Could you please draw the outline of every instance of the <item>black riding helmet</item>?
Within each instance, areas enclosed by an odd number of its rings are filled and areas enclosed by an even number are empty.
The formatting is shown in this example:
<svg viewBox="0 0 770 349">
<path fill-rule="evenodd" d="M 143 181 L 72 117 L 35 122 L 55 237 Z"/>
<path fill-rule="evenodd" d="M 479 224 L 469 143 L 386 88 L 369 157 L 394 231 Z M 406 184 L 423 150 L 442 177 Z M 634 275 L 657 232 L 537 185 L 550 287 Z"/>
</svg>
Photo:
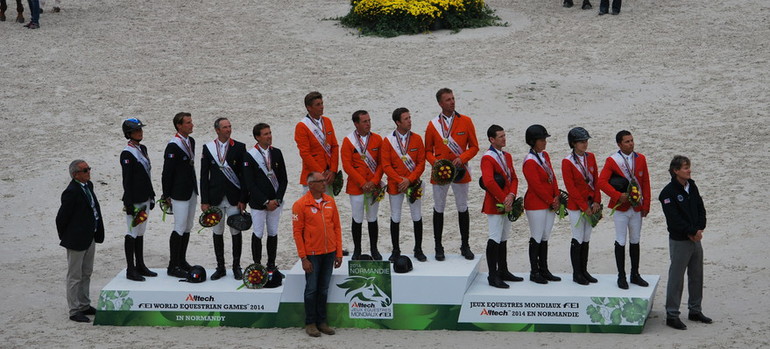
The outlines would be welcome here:
<svg viewBox="0 0 770 349">
<path fill-rule="evenodd" d="M 126 139 L 130 139 L 130 135 L 133 131 L 138 130 L 145 126 L 139 119 L 135 118 L 130 118 L 125 120 L 122 124 L 122 128 L 124 135 Z"/>
<path fill-rule="evenodd" d="M 533 147 L 537 139 L 544 139 L 550 137 L 545 127 L 538 124 L 529 126 L 525 132 L 525 140 L 527 144 L 531 147 Z"/>
</svg>

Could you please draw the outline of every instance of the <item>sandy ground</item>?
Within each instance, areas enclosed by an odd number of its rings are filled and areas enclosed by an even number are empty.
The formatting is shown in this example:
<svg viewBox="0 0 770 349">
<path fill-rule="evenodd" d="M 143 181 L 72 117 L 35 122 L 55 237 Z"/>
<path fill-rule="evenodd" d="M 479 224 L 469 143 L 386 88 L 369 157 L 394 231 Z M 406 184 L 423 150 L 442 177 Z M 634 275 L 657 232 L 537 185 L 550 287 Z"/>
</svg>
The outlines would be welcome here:
<svg viewBox="0 0 770 349">
<path fill-rule="evenodd" d="M 181 345 L 188 347 L 404 347 L 433 346 L 462 348 L 501 345 L 580 347 L 767 347 L 770 280 L 765 189 L 770 183 L 768 135 L 770 4 L 759 0 L 728 0 L 713 2 L 686 0 L 626 1 L 621 15 L 597 17 L 596 10 L 563 9 L 560 1 L 489 0 L 509 26 L 385 39 L 362 37 L 328 19 L 346 14 L 349 1 L 156 1 L 64 1 L 61 14 L 45 9 L 39 30 L 28 30 L 13 22 L 0 22 L 0 118 L 4 135 L 1 139 L 0 193 L 6 204 L 0 211 L 0 267 L 5 273 L 0 300 L 0 347 L 139 347 Z M 364 330 L 342 328 L 336 336 L 311 340 L 299 329 L 181 328 L 133 328 L 90 326 L 68 321 L 63 282 L 65 251 L 58 244 L 53 221 L 60 193 L 69 181 L 65 168 L 74 157 L 88 160 L 107 224 L 106 242 L 98 246 L 91 298 L 124 266 L 119 153 L 125 144 L 119 126 L 124 117 L 140 117 L 147 125 L 144 141 L 154 162 L 153 181 L 159 194 L 163 147 L 173 133 L 171 118 L 177 111 L 191 111 L 196 125 L 194 135 L 200 144 L 214 137 L 212 122 L 219 115 L 232 119 L 235 138 L 253 145 L 250 129 L 257 122 L 270 122 L 277 145 L 288 159 L 291 184 L 286 198 L 289 203 L 298 197 L 299 157 L 292 138 L 293 126 L 305 113 L 301 99 L 311 90 L 321 91 L 340 140 L 354 128 L 349 118 L 354 109 L 369 109 L 375 133 L 391 131 L 390 111 L 404 105 L 412 110 L 415 131 L 421 132 L 439 109 L 433 95 L 441 87 L 454 88 L 458 111 L 473 117 L 482 148 L 486 146 L 485 129 L 496 122 L 508 131 L 508 150 L 519 163 L 527 149 L 522 136 L 527 125 L 540 122 L 552 133 L 548 149 L 556 161 L 567 153 L 566 134 L 571 127 L 582 125 L 593 135 L 589 148 L 601 160 L 615 150 L 614 135 L 620 128 L 634 132 L 638 151 L 648 156 L 655 197 L 668 180 L 667 165 L 674 153 L 686 154 L 693 160 L 693 174 L 705 198 L 709 219 L 705 241 L 705 313 L 716 320 L 710 325 L 691 323 L 686 333 L 665 327 L 663 306 L 668 264 L 667 234 L 660 206 L 655 202 L 643 228 L 642 273 L 662 275 L 651 316 L 642 335 Z M 615 273 L 612 251 L 613 225 L 608 219 L 594 230 L 590 265 L 593 273 Z M 170 223 L 161 223 L 158 211 L 152 213 L 147 235 L 147 265 L 165 267 Z M 567 221 L 557 223 L 551 241 L 551 270 L 569 273 Z M 517 272 L 529 270 L 524 255 L 528 233 L 523 222 L 515 224 L 508 259 Z M 210 267 L 214 262 L 209 234 L 193 235 L 187 259 Z M 295 260 L 289 220 L 283 216 L 278 264 L 287 269 Z M 486 238 L 486 219 L 481 213 L 472 215 L 474 252 L 481 254 Z M 459 246 L 455 215 L 448 214 L 444 241 L 448 252 L 456 253 Z M 469 206 L 478 213 L 483 195 L 474 185 Z M 383 255 L 390 252 L 387 223 L 381 223 Z M 339 199 L 343 223 L 350 220 L 346 195 Z M 427 219 L 425 248 L 432 258 L 431 225 Z M 388 203 L 380 211 L 381 222 L 387 222 Z M 478 174 L 479 155 L 470 164 Z M 412 246 L 411 236 L 402 245 Z"/>
</svg>

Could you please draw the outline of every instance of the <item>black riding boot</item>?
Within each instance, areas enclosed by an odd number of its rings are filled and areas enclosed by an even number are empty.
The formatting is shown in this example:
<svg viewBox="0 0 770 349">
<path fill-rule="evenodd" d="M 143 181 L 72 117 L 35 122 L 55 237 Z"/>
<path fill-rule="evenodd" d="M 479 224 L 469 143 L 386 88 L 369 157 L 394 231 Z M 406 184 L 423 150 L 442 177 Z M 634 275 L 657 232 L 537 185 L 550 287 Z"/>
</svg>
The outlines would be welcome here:
<svg viewBox="0 0 770 349">
<path fill-rule="evenodd" d="M 620 245 L 616 240 L 615 245 L 615 255 L 616 263 L 618 271 L 618 277 L 617 284 L 619 288 L 628 290 L 629 286 L 626 279 L 625 266 L 625 247 Z"/>
<path fill-rule="evenodd" d="M 382 260 L 382 255 L 378 251 L 377 245 L 378 239 L 378 221 L 368 222 L 368 232 L 370 241 L 370 245 L 371 253 L 373 260 Z"/>
<path fill-rule="evenodd" d="M 189 272 L 192 266 L 187 262 L 186 258 L 186 254 L 189 243 L 190 236 L 190 232 L 185 232 L 182 236 L 181 242 L 181 246 L 179 254 L 179 264 L 180 268 L 184 270 L 185 272 Z"/>
<path fill-rule="evenodd" d="M 267 267 L 268 270 L 272 270 L 276 269 L 276 260 L 277 254 L 278 236 L 267 236 L 267 254 L 268 258 Z"/>
<path fill-rule="evenodd" d="M 582 268 L 581 253 L 581 244 L 575 239 L 571 239 L 570 253 L 571 261 L 573 269 L 573 281 L 581 285 L 587 285 L 590 283 L 585 279 Z"/>
<path fill-rule="evenodd" d="M 216 261 L 217 265 L 216 270 L 210 277 L 211 280 L 217 280 L 225 276 L 226 272 L 224 258 L 224 242 L 223 235 L 212 234 L 213 238 L 213 242 Z"/>
<path fill-rule="evenodd" d="M 135 238 L 135 247 L 136 265 L 136 269 L 140 275 L 150 277 L 156 277 L 158 274 L 152 271 L 147 268 L 144 262 L 143 253 L 143 236 L 139 236 Z"/>
<path fill-rule="evenodd" d="M 470 221 L 469 211 L 467 210 L 463 212 L 458 212 L 458 217 L 461 239 L 461 255 L 468 260 L 473 260 L 475 256 L 472 252 L 469 245 Z"/>
<path fill-rule="evenodd" d="M 612 3 L 612 13 L 613 15 L 617 15 L 619 14 L 621 10 L 622 0 L 613 0 Z"/>
<path fill-rule="evenodd" d="M 169 263 L 167 270 L 167 275 L 179 278 L 186 278 L 187 274 L 179 265 L 180 255 L 180 251 L 183 237 L 172 230 L 169 241 L 170 252 L 170 256 Z"/>
<path fill-rule="evenodd" d="M 539 262 L 541 270 L 541 274 L 546 280 L 551 281 L 561 281 L 561 278 L 553 275 L 549 270 L 547 261 L 548 257 L 548 241 L 541 241 L 539 248 L 540 253 L 539 254 Z"/>
<path fill-rule="evenodd" d="M 609 9 L 609 0 L 601 0 L 600 2 L 599 15 L 603 15 L 608 13 Z"/>
<path fill-rule="evenodd" d="M 233 262 L 232 266 L 233 276 L 236 280 L 242 280 L 243 277 L 240 262 L 242 251 L 242 233 L 237 233 L 239 234 L 231 235 L 232 239 L 232 250 Z"/>
<path fill-rule="evenodd" d="M 400 256 L 400 246 L 399 242 L 400 228 L 400 223 L 396 223 L 391 218 L 390 225 L 390 233 L 392 245 L 392 253 L 388 260 L 393 263 L 397 257 Z"/>
<path fill-rule="evenodd" d="M 486 255 L 487 263 L 489 271 L 488 282 L 490 286 L 498 288 L 509 288 L 509 285 L 502 281 L 498 269 L 497 261 L 499 260 L 498 254 L 499 252 L 499 244 L 490 238 L 487 243 L 486 251 Z"/>
<path fill-rule="evenodd" d="M 362 234 L 362 223 L 357 223 L 353 220 L 351 220 L 351 230 L 354 246 L 354 250 L 350 260 L 359 260 L 362 252 L 361 244 Z"/>
<path fill-rule="evenodd" d="M 135 238 L 129 235 L 125 235 L 124 242 L 124 247 L 127 265 L 126 274 L 127 279 L 134 281 L 145 281 L 145 279 L 136 269 L 134 261 L 135 249 Z"/>
<path fill-rule="evenodd" d="M 584 10 L 592 9 L 592 5 L 589 0 L 584 0 L 581 8 Z"/>
<path fill-rule="evenodd" d="M 423 226 L 423 222 L 421 218 L 419 221 L 413 221 L 414 232 L 415 246 L 413 252 L 414 252 L 414 256 L 418 261 L 423 262 L 427 261 L 427 257 L 425 255 L 422 250 Z"/>
<path fill-rule="evenodd" d="M 581 263 L 583 274 L 586 280 L 590 283 L 596 283 L 599 281 L 595 278 L 588 272 L 587 267 L 589 251 L 589 243 L 590 242 L 586 241 L 581 244 Z"/>
<path fill-rule="evenodd" d="M 568 8 L 574 7 L 573 6 L 573 1 L 571 0 L 564 0 L 563 3 L 563 7 Z"/>
<path fill-rule="evenodd" d="M 516 276 L 510 272 L 508 268 L 507 257 L 507 240 L 505 241 L 501 241 L 498 245 L 498 253 L 497 266 L 498 272 L 500 276 L 503 281 L 507 281 L 518 282 L 523 281 L 523 278 Z"/>
<path fill-rule="evenodd" d="M 529 257 L 531 266 L 530 277 L 530 281 L 541 284 L 547 284 L 548 282 L 540 273 L 539 260 L 539 256 L 540 244 L 535 241 L 534 238 L 530 238 L 529 243 Z"/>
<path fill-rule="evenodd" d="M 435 248 L 435 259 L 438 261 L 445 261 L 444 249 L 442 243 L 442 238 L 444 218 L 444 214 L 437 212 L 434 208 L 433 217 L 434 240 Z"/>
<path fill-rule="evenodd" d="M 252 234 L 251 242 L 251 246 L 252 256 L 254 263 L 259 264 L 261 265 L 262 243 L 262 239 L 257 237 L 255 236 L 257 235 Z"/>
<path fill-rule="evenodd" d="M 635 244 L 631 243 L 629 247 L 629 252 L 631 263 L 631 267 L 630 282 L 643 287 L 647 287 L 649 285 L 645 280 L 644 281 L 639 273 L 640 248 L 640 244 Z"/>
</svg>

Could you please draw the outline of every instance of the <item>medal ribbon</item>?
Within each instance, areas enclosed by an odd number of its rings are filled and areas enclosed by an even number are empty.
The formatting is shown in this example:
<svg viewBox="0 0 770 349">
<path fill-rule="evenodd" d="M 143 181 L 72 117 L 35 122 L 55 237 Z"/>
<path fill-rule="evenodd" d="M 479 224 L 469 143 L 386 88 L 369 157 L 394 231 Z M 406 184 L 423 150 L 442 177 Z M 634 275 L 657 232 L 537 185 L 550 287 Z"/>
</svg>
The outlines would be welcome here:
<svg viewBox="0 0 770 349">
<path fill-rule="evenodd" d="M 548 183 L 552 183 L 554 179 L 554 175 L 553 171 L 550 166 L 550 164 L 545 163 L 540 157 L 538 153 L 534 152 L 534 150 L 530 149 L 530 154 L 534 155 L 534 156 L 537 160 L 542 168 L 544 169 L 548 176 Z"/>
<path fill-rule="evenodd" d="M 126 150 L 130 152 L 144 168 L 150 178 L 151 178 L 151 163 L 149 158 L 145 152 L 139 146 L 134 144 L 129 140 Z"/>
<path fill-rule="evenodd" d="M 262 157 L 267 176 L 273 186 L 275 191 L 277 192 L 279 184 L 275 175 L 272 169 L 272 161 L 270 151 L 273 147 L 268 147 L 268 149 L 264 150 L 256 143 L 255 147 L 261 156 Z"/>
<path fill-rule="evenodd" d="M 497 151 L 493 146 L 490 146 L 490 150 L 495 153 L 498 159 L 497 159 L 499 163 L 503 169 L 509 183 L 512 179 L 512 176 L 507 163 L 504 156 L 505 152 L 501 150 Z"/>
<path fill-rule="evenodd" d="M 393 133 L 390 138 L 396 142 L 398 146 L 398 150 L 399 156 L 401 160 L 410 172 L 414 171 L 416 166 L 415 162 L 411 158 L 408 153 L 408 148 L 411 136 L 411 131 L 407 134 L 406 139 L 405 145 L 402 145 L 400 138 L 400 134 L 397 133 L 397 131 L 393 131 Z"/>
<path fill-rule="evenodd" d="M 331 145 L 327 144 L 326 140 L 326 136 L 325 125 L 323 121 L 323 117 L 319 118 L 318 122 L 313 118 L 306 114 L 306 118 L 311 122 L 314 127 L 315 128 L 311 130 L 318 141 L 324 149 L 326 153 L 327 157 L 331 158 Z"/>
<path fill-rule="evenodd" d="M 595 189 L 594 184 L 594 178 L 587 169 L 587 154 L 584 153 L 583 156 L 578 156 L 573 150 L 572 156 L 578 168 L 581 172 L 586 182 L 590 187 L 591 189 Z"/>
</svg>

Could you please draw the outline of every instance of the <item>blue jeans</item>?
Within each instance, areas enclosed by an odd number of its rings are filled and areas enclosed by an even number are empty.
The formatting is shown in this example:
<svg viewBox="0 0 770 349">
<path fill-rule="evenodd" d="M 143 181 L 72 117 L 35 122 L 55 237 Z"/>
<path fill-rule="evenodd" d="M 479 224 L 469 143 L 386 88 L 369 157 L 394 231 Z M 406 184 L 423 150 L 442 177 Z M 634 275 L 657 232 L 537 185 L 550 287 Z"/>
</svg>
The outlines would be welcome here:
<svg viewBox="0 0 770 349">
<path fill-rule="evenodd" d="M 304 293 L 304 301 L 306 317 L 305 324 L 319 324 L 327 321 L 327 301 L 328 291 L 335 259 L 335 252 L 321 255 L 308 255 L 307 258 L 312 263 L 313 272 L 305 274 L 306 281 L 306 285 Z"/>
<path fill-rule="evenodd" d="M 28 5 L 31 15 L 31 22 L 35 23 L 39 23 L 40 9 L 39 0 L 28 0 Z"/>
</svg>

